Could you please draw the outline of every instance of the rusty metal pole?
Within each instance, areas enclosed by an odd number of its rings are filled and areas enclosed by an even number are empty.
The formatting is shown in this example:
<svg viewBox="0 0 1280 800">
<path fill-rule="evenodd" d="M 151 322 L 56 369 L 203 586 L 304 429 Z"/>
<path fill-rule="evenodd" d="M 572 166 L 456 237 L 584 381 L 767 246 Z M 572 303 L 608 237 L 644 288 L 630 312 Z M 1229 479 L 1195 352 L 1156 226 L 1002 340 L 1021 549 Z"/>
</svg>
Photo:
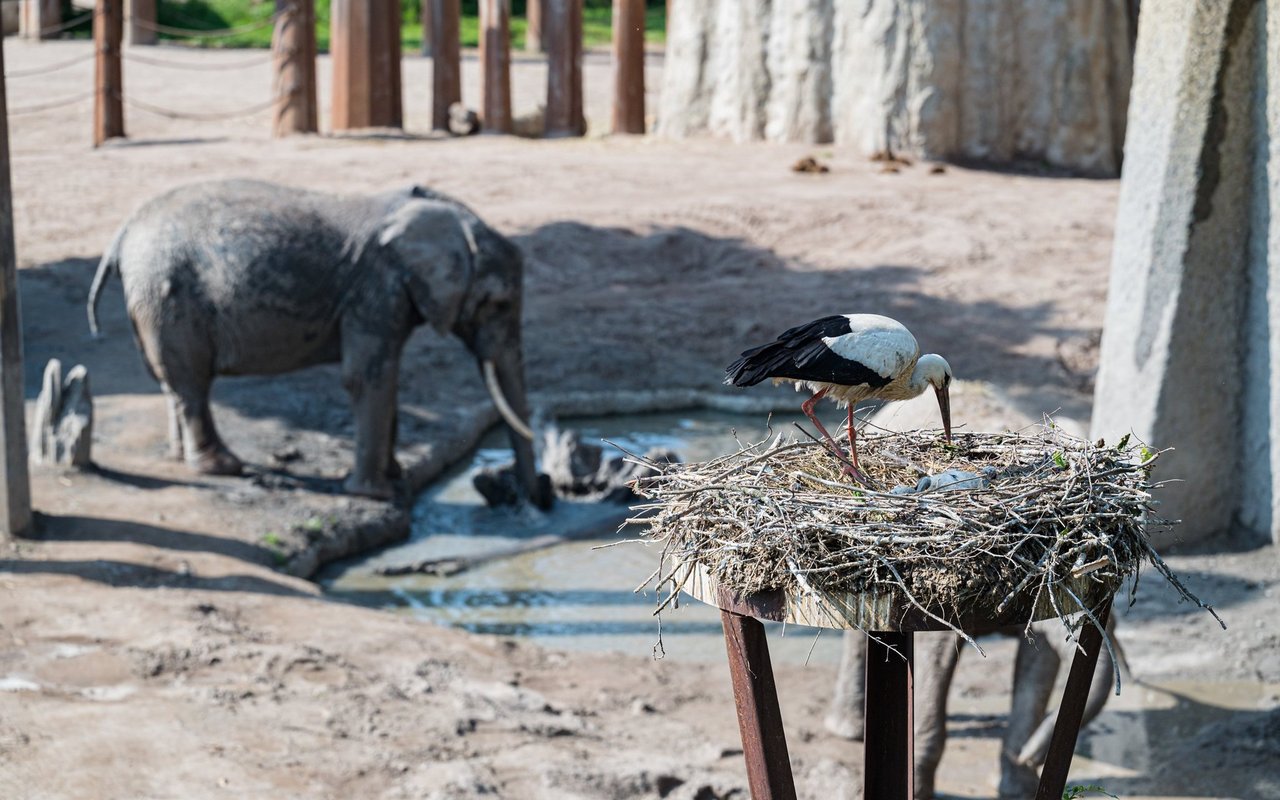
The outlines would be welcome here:
<svg viewBox="0 0 1280 800">
<path fill-rule="evenodd" d="M 757 619 L 722 609 L 721 615 L 751 797 L 755 800 L 795 800 L 796 795 L 764 627 Z"/>
<path fill-rule="evenodd" d="M 432 17 L 433 53 L 433 88 L 432 92 L 433 106 L 433 129 L 440 131 L 449 131 L 449 108 L 453 103 L 461 101 L 460 60 L 460 0 L 426 0 L 430 5 Z"/>
<path fill-rule="evenodd" d="M 581 136 L 586 131 L 583 117 L 581 64 L 582 50 L 582 11 L 581 0 L 545 0 L 543 9 L 548 63 L 548 87 L 545 117 L 547 137 Z"/>
<path fill-rule="evenodd" d="M 95 65 L 95 96 L 93 142 L 96 148 L 109 139 L 125 136 L 123 108 L 123 92 L 121 58 L 121 44 L 123 28 L 123 0 L 98 0 L 94 19 Z"/>
<path fill-rule="evenodd" d="M 280 138 L 292 134 L 318 132 L 316 74 L 316 52 L 314 0 L 276 0 L 278 16 L 273 37 L 275 79 L 273 83 L 273 91 L 276 99 L 273 114 L 273 137 Z"/>
<path fill-rule="evenodd" d="M 617 133 L 640 134 L 645 133 L 645 81 L 644 76 L 645 56 L 644 45 L 645 23 L 645 0 L 613 0 L 613 21 L 614 93 L 612 115 L 612 132 Z"/>
<path fill-rule="evenodd" d="M 131 45 L 156 45 L 158 38 L 158 34 L 154 27 L 157 20 L 157 0 L 127 0 L 126 9 L 128 13 L 129 23 L 126 29 L 128 36 L 127 42 Z"/>
<path fill-rule="evenodd" d="M 17 287 L 7 119 L 7 101 L 4 74 L 3 40 L 0 36 L 0 450 L 4 451 L 0 465 L 0 541 L 26 533 L 31 526 L 32 516 L 24 410 L 24 395 L 19 295 Z"/>
<path fill-rule="evenodd" d="M 480 0 L 480 52 L 482 95 L 481 109 L 483 130 L 487 133 L 510 133 L 512 129 L 510 78 L 509 19 L 509 0 Z"/>
<path fill-rule="evenodd" d="M 543 22 L 542 10 L 543 0 L 527 0 L 526 9 L 526 29 L 525 50 L 529 52 L 540 52 L 544 51 Z"/>
<path fill-rule="evenodd" d="M 1095 613 L 1098 626 L 1087 623 L 1079 638 L 1080 649 L 1074 656 L 1058 712 L 1058 716 L 1043 766 L 1035 800 L 1059 800 L 1063 795 L 1083 716 L 1099 655 L 1104 644 L 1102 629 L 1106 627 L 1112 602 L 1109 598 Z"/>
<path fill-rule="evenodd" d="M 880 800 L 912 800 L 914 795 L 913 754 L 913 693 L 914 687 L 913 664 L 913 634 L 909 632 L 877 632 L 869 635 L 867 648 L 864 729 L 864 797 Z"/>
</svg>

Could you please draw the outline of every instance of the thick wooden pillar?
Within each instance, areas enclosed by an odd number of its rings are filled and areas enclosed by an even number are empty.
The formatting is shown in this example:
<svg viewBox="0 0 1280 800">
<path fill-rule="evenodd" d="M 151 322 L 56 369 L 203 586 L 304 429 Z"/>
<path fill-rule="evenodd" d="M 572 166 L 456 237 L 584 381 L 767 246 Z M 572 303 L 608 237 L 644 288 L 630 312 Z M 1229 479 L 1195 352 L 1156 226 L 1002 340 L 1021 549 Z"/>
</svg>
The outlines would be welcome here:
<svg viewBox="0 0 1280 800">
<path fill-rule="evenodd" d="M 62 23 L 60 0 L 22 0 L 19 10 L 19 31 L 22 38 L 35 39 L 54 38 L 60 34 L 52 30 Z"/>
<path fill-rule="evenodd" d="M 585 134 L 585 120 L 583 116 L 582 59 L 582 0 L 544 0 L 543 19 L 545 28 L 548 66 L 548 88 L 545 119 L 547 137 L 579 136 Z"/>
<path fill-rule="evenodd" d="M 372 127 L 400 127 L 402 120 L 401 101 L 399 4 L 393 0 L 333 0 L 331 7 L 331 51 L 333 63 L 332 129 L 342 130 Z"/>
<path fill-rule="evenodd" d="M 7 118 L 7 101 L 4 77 L 3 37 L 0 37 L 0 452 L 0 541 L 28 532 L 32 519 L 31 501 L 27 462 L 20 314 L 16 272 Z"/>
<path fill-rule="evenodd" d="M 433 56 L 433 130 L 449 131 L 449 106 L 461 100 L 460 65 L 460 0 L 427 0 L 432 16 Z"/>
<path fill-rule="evenodd" d="M 111 138 L 124 137 L 123 94 L 121 55 L 123 24 L 123 0 L 98 0 L 93 28 L 96 54 L 95 65 L 95 95 L 93 140 L 95 148 Z"/>
<path fill-rule="evenodd" d="M 155 45 L 158 39 L 158 34 L 154 27 L 157 20 L 157 0 L 127 0 L 126 6 L 128 21 L 126 28 L 127 36 L 127 42 L 131 45 Z"/>
<path fill-rule="evenodd" d="M 509 24 L 509 0 L 480 0 L 480 51 L 482 94 L 482 120 L 484 133 L 510 133 L 512 128 L 510 77 Z"/>
<path fill-rule="evenodd" d="M 278 138 L 297 133 L 315 133 L 318 128 L 316 73 L 316 52 L 314 0 L 277 0 L 276 7 L 279 13 L 273 37 L 274 65 L 275 75 L 273 90 L 276 101 L 273 116 L 273 136 Z"/>
<path fill-rule="evenodd" d="M 612 132 L 617 133 L 643 134 L 645 130 L 645 84 L 644 75 L 645 57 L 644 46 L 645 24 L 645 0 L 613 0 L 613 21 L 614 93 L 612 115 Z"/>
<path fill-rule="evenodd" d="M 529 52 L 542 52 L 544 49 L 542 0 L 527 0 L 526 7 L 526 29 L 525 50 Z"/>
</svg>

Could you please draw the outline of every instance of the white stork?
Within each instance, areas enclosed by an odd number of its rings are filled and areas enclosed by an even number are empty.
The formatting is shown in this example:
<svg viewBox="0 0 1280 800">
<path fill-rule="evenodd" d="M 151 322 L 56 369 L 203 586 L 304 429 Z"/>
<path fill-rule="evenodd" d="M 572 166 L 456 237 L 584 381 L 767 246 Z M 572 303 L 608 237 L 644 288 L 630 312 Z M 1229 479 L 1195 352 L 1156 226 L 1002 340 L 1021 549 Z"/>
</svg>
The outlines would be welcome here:
<svg viewBox="0 0 1280 800">
<path fill-rule="evenodd" d="M 848 434 L 852 467 L 846 466 L 845 471 L 860 482 L 866 482 L 858 466 L 854 417 L 855 404 L 864 399 L 904 400 L 918 396 L 930 385 L 937 394 L 946 441 L 951 441 L 949 387 L 953 374 L 946 360 L 937 354 L 920 355 L 918 343 L 908 329 L 896 320 L 875 314 L 832 315 L 786 330 L 773 342 L 742 352 L 741 357 L 727 368 L 726 384 L 742 387 L 755 385 L 766 379 L 794 382 L 798 392 L 803 386 L 814 394 L 800 406 L 841 459 L 841 449 L 812 411 L 815 404 L 825 396 L 848 408 Z"/>
</svg>

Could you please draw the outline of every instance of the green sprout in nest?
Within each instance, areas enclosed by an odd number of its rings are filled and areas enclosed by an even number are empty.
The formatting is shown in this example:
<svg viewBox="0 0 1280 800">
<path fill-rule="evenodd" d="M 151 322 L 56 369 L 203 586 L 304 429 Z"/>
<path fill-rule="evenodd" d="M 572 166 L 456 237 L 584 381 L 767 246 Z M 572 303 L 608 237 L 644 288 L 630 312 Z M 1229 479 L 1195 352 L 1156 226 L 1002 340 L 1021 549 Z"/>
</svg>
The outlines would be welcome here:
<svg viewBox="0 0 1280 800">
<path fill-rule="evenodd" d="M 1141 562 L 1150 561 L 1185 598 L 1214 613 L 1186 590 L 1148 542 L 1146 525 L 1163 524 L 1153 513 L 1150 470 L 1159 454 L 1127 437 L 1117 447 L 1075 439 L 1050 424 L 1025 433 L 961 434 L 948 446 L 934 433 L 920 431 L 859 436 L 859 463 L 870 485 L 855 484 L 841 472 L 842 463 L 820 443 L 772 438 L 706 463 L 649 464 L 657 474 L 641 481 L 636 490 L 650 502 L 637 507 L 650 539 L 663 543 L 662 565 L 654 575 L 660 595 L 669 590 L 658 611 L 674 600 L 697 564 L 721 587 L 744 596 L 778 589 L 794 595 L 895 595 L 920 612 L 959 632 L 962 619 L 1007 620 L 1012 613 L 1027 623 L 1047 616 L 1066 617 L 1085 611 L 1078 624 L 1095 623 L 1089 599 L 1112 595 L 1129 576 L 1136 579 Z M 949 470 L 975 474 L 978 487 L 907 494 L 890 491 Z"/>
</svg>

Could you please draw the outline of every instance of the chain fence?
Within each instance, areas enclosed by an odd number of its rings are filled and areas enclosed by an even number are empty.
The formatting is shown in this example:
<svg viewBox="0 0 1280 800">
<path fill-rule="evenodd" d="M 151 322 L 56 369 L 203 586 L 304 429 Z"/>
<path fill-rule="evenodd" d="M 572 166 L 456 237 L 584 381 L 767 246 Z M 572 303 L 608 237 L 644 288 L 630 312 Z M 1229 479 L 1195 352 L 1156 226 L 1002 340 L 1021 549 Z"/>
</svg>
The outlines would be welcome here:
<svg viewBox="0 0 1280 800">
<path fill-rule="evenodd" d="M 292 93 L 286 91 L 266 101 L 240 108 L 223 111 L 197 112 L 171 108 L 118 93 L 114 96 L 129 107 L 164 118 L 206 122 L 221 121 L 248 117 L 268 111 Z M 253 32 L 276 25 L 294 12 L 291 5 L 276 11 L 266 18 L 240 26 L 218 29 L 185 28 L 159 24 L 153 21 L 126 17 L 123 23 L 177 38 L 202 39 L 228 38 Z M 122 48 L 121 61 L 161 68 L 202 72 L 225 72 L 246 69 L 271 63 L 278 56 L 274 48 L 265 55 L 225 64 L 213 64 L 154 57 Z M 5 72 L 5 80 L 19 79 L 49 74 L 96 59 L 96 48 L 92 52 L 49 65 Z M 96 91 L 88 92 L 49 102 L 8 109 L 8 115 L 20 115 L 60 109 L 95 97 Z M 58 33 L 77 26 L 93 18 L 99 12 L 91 10 L 70 20 L 41 29 L 40 35 Z"/>
</svg>

